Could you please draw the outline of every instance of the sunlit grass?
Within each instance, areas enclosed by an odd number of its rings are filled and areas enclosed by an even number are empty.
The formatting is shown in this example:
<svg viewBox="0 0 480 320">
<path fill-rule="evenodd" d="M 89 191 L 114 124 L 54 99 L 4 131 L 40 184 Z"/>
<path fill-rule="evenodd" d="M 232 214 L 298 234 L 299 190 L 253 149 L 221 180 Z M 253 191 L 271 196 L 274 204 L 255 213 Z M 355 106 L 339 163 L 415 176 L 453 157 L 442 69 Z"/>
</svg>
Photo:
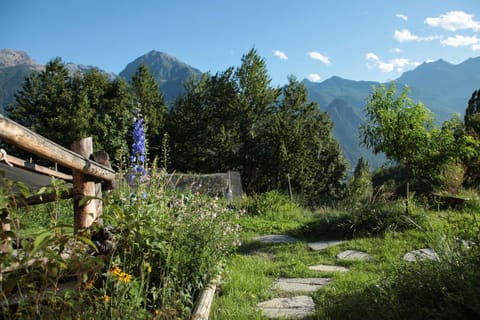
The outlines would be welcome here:
<svg viewBox="0 0 480 320">
<path fill-rule="evenodd" d="M 263 319 L 254 305 L 262 301 L 292 294 L 277 292 L 271 286 L 278 277 L 332 277 L 334 281 L 328 286 L 311 295 L 316 303 L 316 314 L 309 319 L 401 319 L 412 316 L 411 299 L 415 299 L 416 286 L 422 286 L 417 281 L 433 281 L 432 286 L 421 290 L 426 294 L 425 310 L 418 310 L 422 316 L 435 314 L 435 310 L 430 309 L 438 303 L 431 298 L 437 296 L 439 300 L 458 311 L 457 319 L 465 316 L 468 320 L 473 315 L 478 315 L 475 310 L 480 305 L 473 301 L 463 303 L 469 308 L 464 310 L 454 301 L 449 300 L 448 294 L 435 290 L 441 290 L 441 283 L 448 283 L 449 277 L 453 279 L 449 285 L 455 291 L 462 279 L 455 275 L 442 274 L 460 269 L 471 270 L 468 261 L 464 261 L 459 255 L 445 249 L 448 239 L 478 237 L 478 218 L 480 214 L 471 210 L 459 211 L 421 211 L 424 216 L 405 230 L 387 230 L 374 234 L 364 233 L 360 236 L 344 237 L 347 242 L 316 252 L 307 250 L 307 242 L 330 238 L 341 239 L 344 235 L 335 228 L 327 230 L 337 222 L 345 222 L 349 212 L 324 209 L 314 213 L 308 212 L 298 215 L 298 220 L 270 220 L 263 216 L 243 217 L 240 224 L 248 226 L 242 233 L 243 245 L 233 259 L 229 261 L 221 292 L 215 299 L 211 314 L 213 319 Z M 424 263 L 410 263 L 403 260 L 403 255 L 409 251 L 429 247 L 435 249 L 444 260 L 440 264 Z M 297 237 L 299 242 L 288 244 L 262 244 L 251 240 L 252 235 L 285 233 Z M 369 261 L 344 261 L 337 258 L 337 254 L 346 249 L 365 251 L 373 258 Z M 347 267 L 351 270 L 346 273 L 320 273 L 309 270 L 308 266 L 318 264 L 337 265 Z M 472 295 L 468 292 L 480 293 L 480 289 L 466 285 L 465 293 L 453 292 L 455 299 L 463 299 Z M 403 285 L 402 276 L 409 282 Z"/>
</svg>

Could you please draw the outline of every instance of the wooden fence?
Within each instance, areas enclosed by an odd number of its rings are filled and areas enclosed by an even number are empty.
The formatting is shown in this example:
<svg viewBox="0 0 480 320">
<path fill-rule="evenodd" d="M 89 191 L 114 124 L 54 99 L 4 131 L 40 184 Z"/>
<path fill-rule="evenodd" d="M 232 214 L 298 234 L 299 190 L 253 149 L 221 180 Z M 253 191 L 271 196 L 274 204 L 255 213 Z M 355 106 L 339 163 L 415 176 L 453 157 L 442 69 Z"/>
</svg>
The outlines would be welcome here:
<svg viewBox="0 0 480 320">
<path fill-rule="evenodd" d="M 92 138 L 85 138 L 72 144 L 72 150 L 69 150 L 39 135 L 0 114 L 0 139 L 45 159 L 55 162 L 62 166 L 72 169 L 73 185 L 73 190 L 66 195 L 66 197 L 72 196 L 74 200 L 74 229 L 76 233 L 85 228 L 88 228 L 95 221 L 100 219 L 102 211 L 102 191 L 100 182 L 107 181 L 112 185 L 116 175 L 115 171 L 106 165 L 98 163 L 91 159 L 93 152 L 93 147 Z M 13 164 L 22 167 L 20 159 L 12 157 L 10 159 Z M 45 174 L 45 168 L 38 167 L 37 170 L 33 166 L 33 171 L 39 172 Z M 81 201 L 86 197 L 88 201 Z"/>
</svg>

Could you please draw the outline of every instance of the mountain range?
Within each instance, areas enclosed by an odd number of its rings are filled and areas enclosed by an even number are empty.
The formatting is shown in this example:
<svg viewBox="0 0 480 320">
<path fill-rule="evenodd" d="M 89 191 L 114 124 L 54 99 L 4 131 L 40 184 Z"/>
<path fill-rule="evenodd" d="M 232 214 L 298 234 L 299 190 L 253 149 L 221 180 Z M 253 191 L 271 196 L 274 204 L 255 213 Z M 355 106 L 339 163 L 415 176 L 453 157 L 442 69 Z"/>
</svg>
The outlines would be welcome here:
<svg viewBox="0 0 480 320">
<path fill-rule="evenodd" d="M 440 59 L 436 61 L 422 64 L 413 70 L 405 72 L 395 81 L 399 90 L 407 84 L 411 91 L 409 95 L 414 101 L 420 101 L 436 114 L 439 123 L 449 119 L 455 112 L 463 115 L 473 91 L 480 88 L 480 57 L 475 57 L 455 65 Z M 367 99 L 371 92 L 373 86 L 377 86 L 382 83 L 371 81 L 354 81 L 335 76 L 319 83 L 306 80 L 301 81 L 308 90 L 309 100 L 318 102 L 322 111 L 328 112 L 334 124 L 333 133 L 343 148 L 345 156 L 353 167 L 360 157 L 366 158 L 370 163 L 372 167 L 377 167 L 386 160 L 383 156 L 374 155 L 368 150 L 359 145 L 358 129 L 364 120 L 363 110 Z M 166 101 L 171 102 L 182 92 L 184 81 L 192 77 L 200 77 L 202 72 L 170 55 L 156 51 L 151 51 L 127 64 L 125 68 L 119 75 L 129 82 L 141 63 L 146 64 L 157 81 Z M 0 112 L 4 113 L 2 108 L 9 103 L 14 102 L 14 93 L 21 88 L 25 77 L 29 76 L 31 72 L 37 72 L 45 68 L 33 60 L 25 52 L 10 50 L 0 50 Z M 71 73 L 87 70 L 95 67 L 67 63 L 67 68 Z M 105 72 L 111 79 L 116 78 L 115 74 Z"/>
</svg>

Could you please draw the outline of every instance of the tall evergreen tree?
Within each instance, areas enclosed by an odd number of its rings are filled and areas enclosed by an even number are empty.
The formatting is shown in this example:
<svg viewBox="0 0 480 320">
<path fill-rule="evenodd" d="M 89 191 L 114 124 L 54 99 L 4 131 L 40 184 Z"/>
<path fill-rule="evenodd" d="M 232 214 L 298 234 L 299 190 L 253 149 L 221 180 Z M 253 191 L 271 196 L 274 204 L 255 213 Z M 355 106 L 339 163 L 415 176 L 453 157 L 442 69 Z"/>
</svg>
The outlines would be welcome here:
<svg viewBox="0 0 480 320">
<path fill-rule="evenodd" d="M 474 92 L 469 100 L 468 105 L 465 111 L 464 119 L 465 129 L 469 134 L 474 136 L 480 139 L 480 89 L 475 91 Z"/>
<path fill-rule="evenodd" d="M 47 64 L 45 70 L 39 73 L 33 73 L 25 82 L 22 89 L 16 96 L 16 103 L 8 110 L 11 118 L 59 144 L 69 148 L 72 142 L 85 137 L 92 136 L 95 150 L 106 150 L 112 158 L 118 160 L 121 153 L 127 151 L 127 134 L 131 125 L 131 97 L 125 82 L 115 80 L 111 83 L 107 77 L 96 69 L 92 69 L 84 73 L 78 72 L 71 78 L 61 60 L 57 58 Z"/>
<path fill-rule="evenodd" d="M 249 192 L 255 191 L 255 185 L 259 176 L 259 168 L 268 163 L 269 159 L 260 158 L 261 152 L 258 142 L 259 138 L 258 134 L 263 120 L 267 118 L 278 99 L 280 94 L 280 90 L 271 87 L 271 80 L 268 75 L 265 60 L 260 57 L 255 49 L 251 49 L 247 54 L 242 57 L 241 64 L 237 69 L 235 73 L 235 77 L 238 85 L 238 95 L 237 118 L 239 125 L 239 133 L 241 144 L 239 155 L 240 157 L 240 169 L 245 190 Z"/>
<path fill-rule="evenodd" d="M 338 144 L 331 136 L 332 124 L 327 114 L 320 111 L 319 106 L 315 103 L 308 102 L 307 90 L 304 85 L 298 82 L 294 77 L 290 77 L 288 85 L 283 88 L 282 94 L 283 98 L 273 116 L 263 128 L 266 138 L 261 140 L 264 145 L 263 149 L 268 157 L 269 161 L 268 166 L 263 167 L 262 176 L 262 190 L 275 188 L 287 191 L 289 181 L 295 193 L 302 194 L 306 199 L 312 205 L 326 202 L 341 195 L 343 188 L 343 179 L 345 175 L 346 164 Z"/>
<path fill-rule="evenodd" d="M 466 184 L 470 187 L 478 187 L 480 184 L 480 153 L 478 150 L 478 145 L 480 145 L 480 89 L 474 91 L 468 103 L 468 105 L 465 111 L 464 122 L 465 131 L 464 136 L 470 138 L 471 146 L 476 146 L 470 156 L 463 158 L 466 165 Z"/>
<path fill-rule="evenodd" d="M 199 79 L 191 79 L 184 84 L 184 94 L 176 100 L 169 113 L 166 123 L 166 128 L 171 140 L 171 145 L 172 165 L 174 170 L 181 172 L 206 172 L 205 161 L 206 157 L 208 157 L 206 143 L 210 138 L 207 131 L 208 123 L 208 116 L 206 109 L 208 90 L 208 84 L 210 75 L 205 74 Z"/>
<path fill-rule="evenodd" d="M 136 102 L 140 107 L 140 112 L 144 119 L 146 127 L 146 137 L 149 151 L 153 157 L 160 155 L 161 143 L 164 131 L 164 120 L 167 109 L 162 94 L 159 89 L 159 85 L 151 73 L 148 67 L 144 64 L 140 64 L 138 69 L 132 78 L 132 84 Z"/>
<path fill-rule="evenodd" d="M 47 63 L 45 70 L 39 73 L 34 73 L 28 78 L 27 78 L 21 91 L 16 94 L 16 104 L 11 105 L 8 110 L 11 118 L 23 125 L 28 127 L 37 132 L 54 141 L 69 147 L 72 142 L 78 138 L 78 134 L 73 130 L 75 122 L 73 114 L 80 112 L 73 107 L 72 84 L 72 79 L 68 76 L 68 71 L 59 57 Z M 84 126 L 81 122 L 80 127 Z M 83 122 L 83 118 L 79 120 Z"/>
</svg>

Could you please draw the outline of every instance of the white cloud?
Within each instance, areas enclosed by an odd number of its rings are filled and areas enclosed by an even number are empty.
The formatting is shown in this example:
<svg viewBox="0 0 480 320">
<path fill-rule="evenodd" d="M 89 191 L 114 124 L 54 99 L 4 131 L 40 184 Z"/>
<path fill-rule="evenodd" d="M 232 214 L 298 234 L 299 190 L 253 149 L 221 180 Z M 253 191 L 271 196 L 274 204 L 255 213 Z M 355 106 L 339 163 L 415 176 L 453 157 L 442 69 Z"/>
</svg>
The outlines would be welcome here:
<svg viewBox="0 0 480 320">
<path fill-rule="evenodd" d="M 395 16 L 398 18 L 402 19 L 402 20 L 406 21 L 408 20 L 408 16 L 407 16 L 403 14 L 396 14 Z"/>
<path fill-rule="evenodd" d="M 365 56 L 365 60 L 370 61 L 378 61 L 379 59 L 379 58 L 376 54 L 372 52 L 368 52 Z"/>
<path fill-rule="evenodd" d="M 406 29 L 404 29 L 400 31 L 396 30 L 395 29 L 393 38 L 400 42 L 413 41 L 417 41 L 419 37 L 412 34 Z"/>
<path fill-rule="evenodd" d="M 274 50 L 273 52 L 274 56 L 276 56 L 283 60 L 288 60 L 288 59 L 287 55 L 283 52 L 278 50 Z"/>
<path fill-rule="evenodd" d="M 479 43 L 480 42 L 480 38 L 478 38 L 475 36 L 467 36 L 455 35 L 455 37 L 449 37 L 446 39 L 441 41 L 441 45 L 442 44 L 446 46 L 458 47 L 475 45 Z"/>
<path fill-rule="evenodd" d="M 310 75 L 309 73 L 308 79 L 313 82 L 317 82 L 321 80 L 321 76 L 319 74 L 315 73 L 311 73 Z"/>
<path fill-rule="evenodd" d="M 370 52 L 365 55 L 365 59 L 367 62 L 367 67 L 372 68 L 376 67 L 382 72 L 386 73 L 395 71 L 399 72 L 403 72 L 407 67 L 415 67 L 421 64 L 419 62 L 411 61 L 406 58 L 400 58 L 392 59 L 388 61 L 383 61 L 375 54 Z"/>
<path fill-rule="evenodd" d="M 454 31 L 462 29 L 471 29 L 474 31 L 480 31 L 480 22 L 473 19 L 474 15 L 466 13 L 462 11 L 450 11 L 445 14 L 442 14 L 438 17 L 430 17 L 426 18 L 424 22 L 428 25 L 434 27 L 440 27 L 446 30 L 450 31 Z"/>
<path fill-rule="evenodd" d="M 313 59 L 318 60 L 325 64 L 329 65 L 331 64 L 330 59 L 329 57 L 320 53 L 316 51 L 313 51 L 308 53 L 308 55 Z"/>
<path fill-rule="evenodd" d="M 395 48 L 390 50 L 395 53 L 399 53 L 403 51 L 399 48 Z"/>
<path fill-rule="evenodd" d="M 476 45 L 472 45 L 472 50 L 475 51 L 480 51 L 480 44 L 474 44 Z"/>
<path fill-rule="evenodd" d="M 405 29 L 400 30 L 402 31 L 396 30 L 394 32 L 393 38 L 400 42 L 417 41 L 417 42 L 424 41 L 429 41 L 441 38 L 437 35 L 425 37 L 422 37 L 412 34 L 409 30 Z"/>
</svg>

